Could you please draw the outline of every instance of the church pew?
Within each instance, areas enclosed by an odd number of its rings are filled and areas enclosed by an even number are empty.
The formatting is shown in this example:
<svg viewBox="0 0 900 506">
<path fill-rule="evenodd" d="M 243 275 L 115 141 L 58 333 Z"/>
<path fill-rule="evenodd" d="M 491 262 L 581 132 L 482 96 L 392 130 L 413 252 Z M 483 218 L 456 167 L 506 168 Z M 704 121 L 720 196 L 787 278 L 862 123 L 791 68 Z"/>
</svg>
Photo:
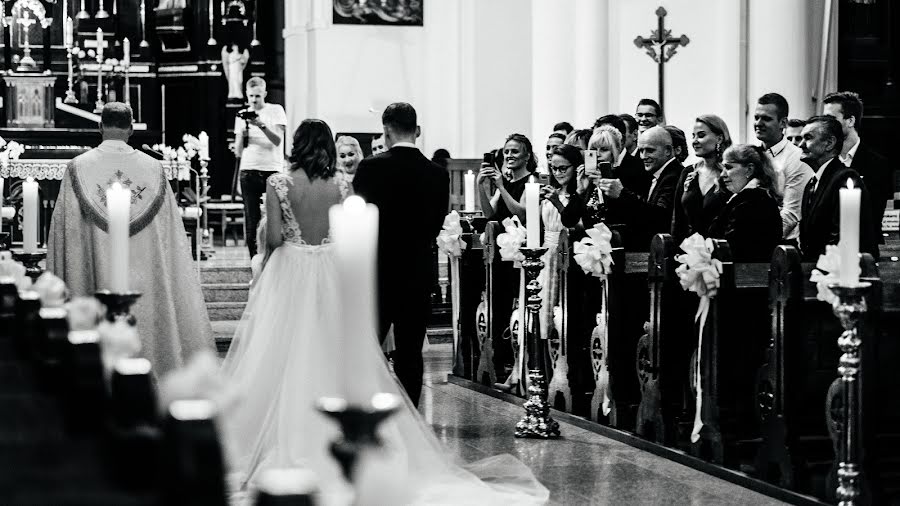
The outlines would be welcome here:
<svg viewBox="0 0 900 506">
<path fill-rule="evenodd" d="M 477 381 L 475 374 L 477 370 L 481 344 L 487 332 L 487 314 L 478 310 L 483 299 L 486 279 L 485 274 L 484 248 L 479 236 L 484 230 L 485 223 L 473 222 L 471 228 L 467 221 L 462 220 L 464 232 L 462 238 L 466 245 L 459 260 L 459 286 L 450 288 L 459 291 L 458 325 L 459 343 L 457 347 L 453 374 L 458 376 Z"/>
<path fill-rule="evenodd" d="M 696 342 L 696 333 L 692 331 L 696 301 L 684 294 L 675 271 L 678 265 L 674 257 L 679 252 L 670 234 L 656 234 L 651 241 L 647 269 L 649 292 L 649 318 L 645 333 L 638 341 L 635 361 L 640 393 L 635 432 L 640 436 L 660 444 L 674 447 L 679 420 L 689 420 L 687 401 L 688 378 L 687 374 L 692 349 L 691 344 Z"/>
<path fill-rule="evenodd" d="M 572 412 L 573 392 L 571 381 L 570 370 L 572 366 L 578 367 L 574 362 L 570 363 L 570 356 L 578 357 L 577 344 L 573 347 L 569 327 L 569 298 L 568 283 L 570 264 L 577 269 L 577 265 L 570 261 L 571 249 L 568 230 L 562 230 L 559 236 L 559 245 L 556 253 L 557 257 L 556 270 L 550 274 L 558 280 L 558 301 L 543 299 L 542 304 L 542 312 L 547 305 L 558 307 L 560 316 L 555 316 L 555 309 L 549 314 L 553 317 L 553 324 L 549 325 L 550 335 L 545 337 L 547 340 L 549 360 L 548 369 L 548 398 L 550 405 L 559 410 Z"/>
<path fill-rule="evenodd" d="M 816 300 L 817 288 L 808 280 L 814 264 L 801 264 L 796 251 L 788 247 L 779 247 L 773 255 L 770 288 L 772 303 L 772 338 L 769 344 L 766 363 L 757 381 L 759 418 L 763 426 L 763 441 L 755 462 L 756 475 L 783 486 L 834 500 L 836 485 L 837 443 L 840 439 L 841 388 L 837 370 L 840 353 L 836 342 L 842 329 L 829 304 Z M 863 471 L 866 477 L 865 503 L 889 503 L 884 499 L 890 495 L 897 499 L 898 490 L 890 488 L 900 470 L 896 461 L 900 455 L 900 408 L 890 400 L 900 385 L 895 370 L 900 354 L 898 329 L 900 322 L 897 282 L 900 277 L 896 262 L 884 261 L 876 266 L 869 255 L 863 255 L 861 260 L 862 278 L 874 284 L 867 299 L 868 311 L 860 329 L 862 343 L 860 382 L 862 397 L 860 401 L 863 459 Z M 822 417 L 822 399 L 825 399 L 826 411 Z"/>
</svg>

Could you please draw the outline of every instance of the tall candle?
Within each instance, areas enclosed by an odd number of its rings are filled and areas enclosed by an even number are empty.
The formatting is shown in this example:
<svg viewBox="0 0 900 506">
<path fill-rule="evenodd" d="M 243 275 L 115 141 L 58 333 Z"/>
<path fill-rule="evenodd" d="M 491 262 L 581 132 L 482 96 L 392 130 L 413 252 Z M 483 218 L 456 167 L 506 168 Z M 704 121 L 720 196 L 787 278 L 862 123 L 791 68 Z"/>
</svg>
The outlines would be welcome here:
<svg viewBox="0 0 900 506">
<path fill-rule="evenodd" d="M 464 177 L 464 211 L 471 212 L 475 211 L 475 176 L 471 170 L 468 170 Z"/>
<path fill-rule="evenodd" d="M 839 248 L 841 261 L 840 270 L 840 281 L 842 285 L 849 286 L 857 284 L 859 280 L 859 234 L 861 191 L 859 188 L 854 188 L 853 180 L 848 178 L 847 187 L 839 189 L 840 207 L 840 231 Z"/>
<path fill-rule="evenodd" d="M 199 158 L 202 160 L 209 160 L 209 135 L 205 131 L 201 131 L 198 136 L 199 144 Z"/>
<path fill-rule="evenodd" d="M 74 26 L 73 21 L 71 17 L 67 17 L 66 22 L 64 26 L 64 44 L 67 49 L 73 47 L 73 42 Z"/>
<path fill-rule="evenodd" d="M 539 196 L 540 184 L 534 182 L 533 175 L 525 185 L 527 248 L 536 248 L 540 247 L 540 203 Z"/>
<path fill-rule="evenodd" d="M 123 66 L 127 68 L 130 64 L 130 42 L 127 37 L 123 39 Z"/>
<path fill-rule="evenodd" d="M 129 254 L 129 236 L 131 193 L 129 189 L 122 187 L 120 183 L 115 182 L 106 190 L 107 204 L 108 230 L 110 242 L 110 284 L 109 289 L 114 292 L 124 293 L 129 290 L 128 276 Z"/>
<path fill-rule="evenodd" d="M 103 58 L 103 43 L 104 39 L 103 35 L 103 31 L 101 28 L 97 28 L 96 32 L 97 48 L 97 56 L 98 62 L 102 62 Z"/>
<path fill-rule="evenodd" d="M 23 249 L 25 253 L 35 253 L 37 250 L 38 214 L 38 183 L 34 179 L 29 177 L 22 185 L 23 191 Z"/>
<path fill-rule="evenodd" d="M 338 335 L 333 337 L 341 344 L 335 349 L 358 349 L 366 339 L 374 339 L 377 326 L 375 310 L 376 262 L 378 235 L 378 210 L 376 206 L 366 203 L 361 197 L 353 196 L 346 199 L 344 203 L 331 208 L 329 214 L 331 239 L 334 246 L 339 283 L 341 307 L 352 313 L 352 317 L 341 318 L 336 327 Z M 363 370 L 373 368 L 374 362 L 365 358 L 365 353 L 349 353 L 344 358 L 340 395 L 353 404 L 367 403 L 375 392 L 369 385 L 360 384 L 358 378 L 372 377 Z"/>
</svg>

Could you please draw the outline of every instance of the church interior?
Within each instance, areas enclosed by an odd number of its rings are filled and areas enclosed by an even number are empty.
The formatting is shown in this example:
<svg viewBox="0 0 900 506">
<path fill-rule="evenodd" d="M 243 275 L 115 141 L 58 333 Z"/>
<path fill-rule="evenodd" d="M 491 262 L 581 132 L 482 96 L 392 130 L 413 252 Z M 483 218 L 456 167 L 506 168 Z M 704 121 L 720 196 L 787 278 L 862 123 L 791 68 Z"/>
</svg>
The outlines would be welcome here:
<svg viewBox="0 0 900 506">
<path fill-rule="evenodd" d="M 882 0 L 0 0 L 0 208 L 0 504 L 316 504 L 314 470 L 249 498 L 235 499 L 227 479 L 228 457 L 216 419 L 230 415 L 198 395 L 188 417 L 166 404 L 153 373 L 104 365 L 110 344 L 73 322 L 67 296 L 38 281 L 47 268 L 54 213 L 74 158 L 100 146 L 103 106 L 120 101 L 134 111 L 130 146 L 157 159 L 181 218 L 220 360 L 226 356 L 253 292 L 250 241 L 256 234 L 245 205 L 239 145 L 253 77 L 264 79 L 264 102 L 282 106 L 286 117 L 278 171 L 289 171 L 293 133 L 307 117 L 325 120 L 337 138 L 348 135 L 368 158 L 382 133 L 382 113 L 393 102 L 409 102 L 418 111 L 418 149 L 449 173 L 449 203 L 441 235 L 433 242 L 421 415 L 450 455 L 463 463 L 507 453 L 522 461 L 549 492 L 548 504 L 782 504 L 900 505 L 900 373 L 900 174 L 893 159 L 900 117 L 900 4 Z M 788 102 L 789 116 L 809 126 L 828 114 L 830 93 L 851 90 L 863 105 L 849 128 L 880 161 L 861 170 L 834 155 L 857 172 L 877 210 L 862 226 L 875 230 L 876 250 L 866 250 L 857 215 L 847 221 L 838 205 L 826 221 L 843 227 L 825 251 L 849 252 L 859 273 L 847 284 L 822 268 L 825 256 L 806 257 L 794 236 L 748 262 L 725 238 L 699 237 L 705 272 L 692 274 L 686 240 L 667 228 L 636 239 L 635 226 L 616 222 L 611 203 L 597 226 L 563 226 L 548 257 L 540 211 L 522 204 L 521 224 L 498 219 L 490 195 L 477 194 L 475 175 L 491 164 L 501 170 L 511 133 L 530 138 L 538 180 L 554 180 L 559 122 L 588 132 L 581 149 L 591 151 L 603 115 L 640 116 L 642 98 L 655 103 L 658 125 L 679 127 L 685 166 L 705 163 L 696 131 L 703 115 L 716 115 L 731 145 L 772 147 L 760 135 L 758 112 L 765 94 L 776 93 Z M 364 439 L 381 418 L 350 406 L 337 461 L 349 466 L 379 438 Z M 110 321 L 135 323 L 128 310 L 140 294 L 97 292 Z M 632 116 L 620 138 L 641 168 L 643 120 Z M 355 504 L 379 504 L 374 485 L 355 481 Z M 641 197 L 643 206 L 658 191 L 659 172 Z M 510 236 L 528 235 L 508 253 Z"/>
</svg>

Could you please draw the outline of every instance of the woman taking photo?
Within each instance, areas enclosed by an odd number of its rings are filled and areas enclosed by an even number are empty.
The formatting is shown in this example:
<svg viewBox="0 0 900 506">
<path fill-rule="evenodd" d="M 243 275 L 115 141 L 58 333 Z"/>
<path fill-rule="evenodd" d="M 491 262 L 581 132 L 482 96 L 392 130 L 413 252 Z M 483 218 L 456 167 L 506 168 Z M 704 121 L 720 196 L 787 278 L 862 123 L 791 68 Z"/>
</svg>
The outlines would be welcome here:
<svg viewBox="0 0 900 506">
<path fill-rule="evenodd" d="M 693 147 L 695 154 L 700 159 L 694 166 L 685 168 L 676 187 L 675 201 L 671 233 L 676 244 L 696 232 L 706 237 L 710 223 L 721 211 L 729 195 L 725 189 L 719 187 L 718 180 L 722 172 L 722 153 L 731 146 L 732 142 L 727 126 L 721 118 L 715 115 L 701 115 L 696 119 L 693 132 Z"/>
<path fill-rule="evenodd" d="M 777 204 L 779 195 L 775 179 L 775 170 L 768 155 L 764 152 L 762 147 L 742 144 L 730 147 L 724 154 L 724 169 L 722 182 L 731 195 L 718 217 L 714 219 L 709 229 L 709 237 L 728 240 L 734 262 L 769 262 L 774 248 L 778 245 L 781 239 L 781 224 L 779 208 Z"/>
<path fill-rule="evenodd" d="M 350 136 L 339 136 L 335 143 L 337 155 L 336 176 L 341 192 L 343 199 L 352 194 L 352 182 L 354 178 L 360 162 L 363 158 L 363 154 L 358 140 Z"/>
<path fill-rule="evenodd" d="M 504 219 L 516 215 L 524 225 L 525 217 L 525 209 L 520 205 L 519 200 L 524 193 L 525 185 L 529 177 L 537 169 L 537 163 L 530 140 L 522 134 L 512 134 L 507 139 L 502 150 L 503 160 L 510 177 L 506 177 L 495 166 L 489 163 L 482 163 L 481 168 L 476 178 L 482 209 L 487 219 L 500 222 Z M 491 197 L 490 192 L 491 182 L 497 189 Z"/>
</svg>

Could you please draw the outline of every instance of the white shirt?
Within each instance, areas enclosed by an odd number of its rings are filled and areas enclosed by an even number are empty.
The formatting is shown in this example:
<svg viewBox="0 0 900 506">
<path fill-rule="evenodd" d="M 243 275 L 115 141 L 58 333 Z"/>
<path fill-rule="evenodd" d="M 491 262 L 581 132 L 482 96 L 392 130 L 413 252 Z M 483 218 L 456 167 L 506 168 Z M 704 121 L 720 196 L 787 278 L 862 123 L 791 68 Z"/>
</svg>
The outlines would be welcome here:
<svg viewBox="0 0 900 506">
<path fill-rule="evenodd" d="M 783 238 L 788 239 L 796 239 L 799 235 L 799 228 L 798 224 L 801 218 L 802 201 L 805 188 L 813 172 L 809 166 L 801 160 L 802 150 L 789 141 L 784 136 L 780 141 L 767 150 L 772 159 L 776 174 L 776 183 L 783 197 L 779 205 L 783 228 Z"/>
<path fill-rule="evenodd" d="M 848 168 L 851 166 L 853 159 L 860 145 L 861 139 L 862 138 L 858 138 L 856 143 L 850 149 L 845 156 L 839 156 L 840 161 Z"/>
<path fill-rule="evenodd" d="M 625 156 L 627 152 L 623 149 L 624 150 L 621 150 L 618 157 L 616 161 L 615 167 L 619 167 L 621 166 Z"/>
<path fill-rule="evenodd" d="M 393 144 L 391 148 L 398 147 L 405 147 L 418 149 L 416 145 L 414 143 L 408 142 L 398 142 Z"/>
<path fill-rule="evenodd" d="M 821 182 L 822 176 L 826 167 L 830 163 L 838 157 L 830 159 L 819 167 L 815 174 L 816 182 L 814 187 L 814 191 L 817 191 L 818 187 Z"/>
<path fill-rule="evenodd" d="M 661 168 L 654 172 L 652 180 L 647 196 L 648 201 L 654 190 L 659 177 L 663 170 L 671 163 L 676 159 L 673 157 L 666 162 Z"/>
<path fill-rule="evenodd" d="M 242 119 L 236 117 L 235 122 L 236 142 L 243 142 L 244 134 L 248 131 L 248 142 L 241 154 L 240 170 L 281 171 L 284 165 L 284 156 L 283 152 L 284 136 L 278 145 L 273 144 L 261 129 L 248 123 Z M 280 124 L 283 128 L 286 124 L 286 113 L 281 105 L 267 103 L 261 109 L 256 111 L 259 116 L 259 120 L 263 122 L 269 130 L 275 130 Z"/>
</svg>

